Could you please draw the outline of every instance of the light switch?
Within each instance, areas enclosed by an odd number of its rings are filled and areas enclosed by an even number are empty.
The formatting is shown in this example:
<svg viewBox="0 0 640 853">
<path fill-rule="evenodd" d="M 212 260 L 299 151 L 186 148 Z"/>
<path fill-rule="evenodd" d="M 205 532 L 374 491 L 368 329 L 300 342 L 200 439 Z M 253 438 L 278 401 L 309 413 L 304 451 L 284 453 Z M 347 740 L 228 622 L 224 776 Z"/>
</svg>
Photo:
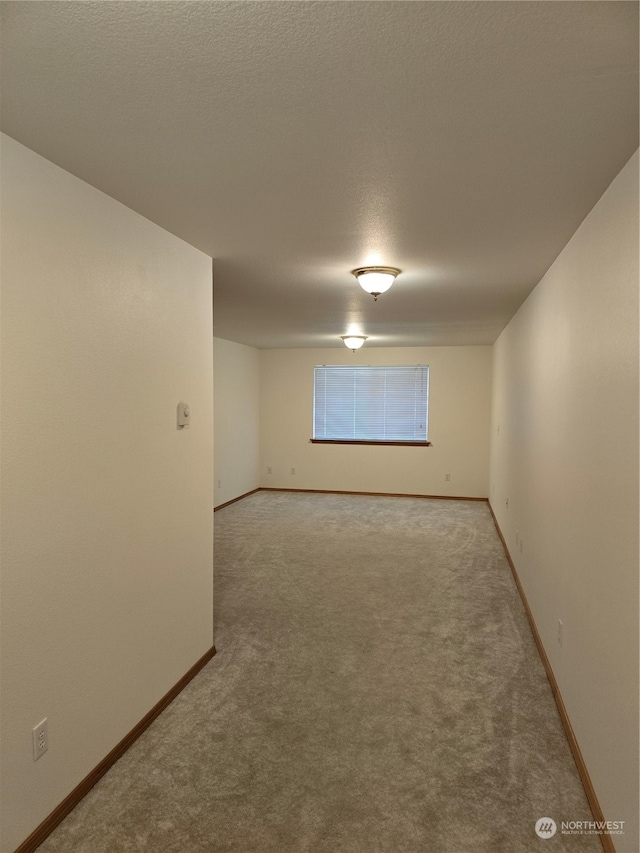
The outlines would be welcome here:
<svg viewBox="0 0 640 853">
<path fill-rule="evenodd" d="M 189 425 L 191 413 L 189 404 L 183 402 L 179 402 L 177 409 L 177 421 L 178 427 L 184 427 Z"/>
</svg>

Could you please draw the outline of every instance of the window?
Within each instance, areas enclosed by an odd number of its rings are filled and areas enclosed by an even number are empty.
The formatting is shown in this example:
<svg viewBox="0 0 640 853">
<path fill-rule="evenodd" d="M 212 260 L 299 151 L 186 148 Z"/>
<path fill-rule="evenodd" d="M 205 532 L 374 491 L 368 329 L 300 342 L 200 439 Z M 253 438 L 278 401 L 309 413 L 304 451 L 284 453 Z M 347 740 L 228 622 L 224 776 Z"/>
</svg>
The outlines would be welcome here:
<svg viewBox="0 0 640 853">
<path fill-rule="evenodd" d="M 428 409 L 429 369 L 427 365 L 408 366 L 315 366 L 314 371 L 314 413 L 313 442 L 359 443 L 388 443 L 428 445 Z"/>
</svg>

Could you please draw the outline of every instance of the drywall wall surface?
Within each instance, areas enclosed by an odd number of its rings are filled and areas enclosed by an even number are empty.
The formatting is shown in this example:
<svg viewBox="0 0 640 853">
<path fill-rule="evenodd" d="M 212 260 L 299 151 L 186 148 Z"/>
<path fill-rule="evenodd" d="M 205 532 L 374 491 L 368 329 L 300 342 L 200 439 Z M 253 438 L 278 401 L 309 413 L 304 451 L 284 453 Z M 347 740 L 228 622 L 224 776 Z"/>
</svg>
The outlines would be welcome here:
<svg viewBox="0 0 640 853">
<path fill-rule="evenodd" d="M 606 819 L 625 821 L 625 834 L 614 839 L 618 853 L 638 853 L 638 834 L 638 200 L 638 157 L 637 152 L 606 192 L 494 345 L 490 500 L 506 538 Z M 555 814 L 550 803 L 549 817 L 569 821 L 573 816 Z"/>
<path fill-rule="evenodd" d="M 214 453 L 215 505 L 218 506 L 259 487 L 259 439 L 260 417 L 259 379 L 260 371 L 258 349 L 214 337 Z"/>
<path fill-rule="evenodd" d="M 488 460 L 491 378 L 491 347 L 371 348 L 354 353 L 346 349 L 261 350 L 261 424 L 260 483 L 262 487 L 316 489 L 475 497 L 486 497 L 488 493 Z M 364 446 L 312 444 L 313 394 L 313 367 L 322 364 L 406 365 L 428 364 L 430 369 L 429 434 L 433 447 Z"/>
<path fill-rule="evenodd" d="M 2 196 L 2 529 L 1 629 L 2 727 L 1 731 L 2 851 L 13 851 L 212 645 L 212 571 L 213 431 L 211 259 L 7 137 L 1 138 Z M 32 754 L 32 727 L 47 717 L 50 749 L 35 763 Z M 191 404 L 191 426 L 178 430 L 176 412 L 180 400 Z"/>
</svg>

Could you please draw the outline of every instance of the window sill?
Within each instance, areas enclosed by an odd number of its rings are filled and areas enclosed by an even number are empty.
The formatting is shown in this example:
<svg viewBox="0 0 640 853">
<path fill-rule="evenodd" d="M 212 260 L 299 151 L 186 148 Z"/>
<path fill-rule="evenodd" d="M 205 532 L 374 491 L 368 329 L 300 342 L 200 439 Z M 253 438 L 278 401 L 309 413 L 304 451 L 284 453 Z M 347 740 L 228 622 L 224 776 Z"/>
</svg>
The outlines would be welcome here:
<svg viewBox="0 0 640 853">
<path fill-rule="evenodd" d="M 428 441 L 398 441 L 376 440 L 357 440 L 335 439 L 315 439 L 311 438 L 309 443 L 324 444 L 335 444 L 358 445 L 374 445 L 397 446 L 408 446 L 429 447 L 433 445 Z"/>
</svg>

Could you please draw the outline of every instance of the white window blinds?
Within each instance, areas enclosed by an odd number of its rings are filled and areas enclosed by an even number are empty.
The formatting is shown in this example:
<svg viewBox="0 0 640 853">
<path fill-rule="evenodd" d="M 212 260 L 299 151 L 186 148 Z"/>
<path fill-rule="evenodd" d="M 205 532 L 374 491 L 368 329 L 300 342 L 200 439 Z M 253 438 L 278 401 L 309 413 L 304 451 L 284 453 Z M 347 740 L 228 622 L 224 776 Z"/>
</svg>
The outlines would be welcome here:
<svg viewBox="0 0 640 853">
<path fill-rule="evenodd" d="M 427 441 L 428 429 L 428 408 L 429 368 L 425 365 L 411 366 L 315 366 L 314 371 L 314 440 L 407 441 Z"/>
</svg>

